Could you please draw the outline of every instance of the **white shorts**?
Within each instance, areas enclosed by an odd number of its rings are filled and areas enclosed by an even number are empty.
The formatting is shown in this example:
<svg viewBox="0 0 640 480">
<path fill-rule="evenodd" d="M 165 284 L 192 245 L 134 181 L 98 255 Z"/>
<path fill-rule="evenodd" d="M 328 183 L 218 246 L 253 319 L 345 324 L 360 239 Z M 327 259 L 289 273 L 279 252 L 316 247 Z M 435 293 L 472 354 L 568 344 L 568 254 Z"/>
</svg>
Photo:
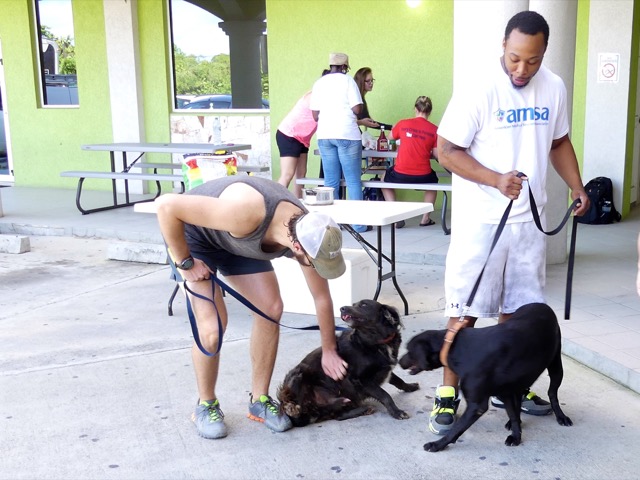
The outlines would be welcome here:
<svg viewBox="0 0 640 480">
<path fill-rule="evenodd" d="M 530 222 L 507 224 L 489 258 L 481 281 L 467 315 L 478 318 L 497 317 L 500 313 L 511 314 L 521 306 L 529 303 L 544 302 L 544 291 L 546 271 L 546 236 L 536 228 L 535 222 Z M 498 225 L 492 224 L 459 224 L 452 236 L 447 256 L 445 275 L 446 317 L 460 317 L 489 254 Z M 546 222 L 541 218 L 543 229 Z"/>
</svg>

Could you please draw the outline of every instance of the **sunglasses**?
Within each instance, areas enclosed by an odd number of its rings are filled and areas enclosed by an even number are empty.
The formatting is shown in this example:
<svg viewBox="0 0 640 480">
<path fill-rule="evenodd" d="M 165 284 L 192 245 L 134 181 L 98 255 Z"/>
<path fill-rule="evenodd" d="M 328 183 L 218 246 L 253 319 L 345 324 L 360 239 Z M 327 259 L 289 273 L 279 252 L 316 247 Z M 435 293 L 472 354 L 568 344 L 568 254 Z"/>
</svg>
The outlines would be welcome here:
<svg viewBox="0 0 640 480">
<path fill-rule="evenodd" d="M 370 84 L 374 84 L 375 80 L 376 79 L 371 79 L 369 80 L 365 80 L 365 83 Z"/>
</svg>

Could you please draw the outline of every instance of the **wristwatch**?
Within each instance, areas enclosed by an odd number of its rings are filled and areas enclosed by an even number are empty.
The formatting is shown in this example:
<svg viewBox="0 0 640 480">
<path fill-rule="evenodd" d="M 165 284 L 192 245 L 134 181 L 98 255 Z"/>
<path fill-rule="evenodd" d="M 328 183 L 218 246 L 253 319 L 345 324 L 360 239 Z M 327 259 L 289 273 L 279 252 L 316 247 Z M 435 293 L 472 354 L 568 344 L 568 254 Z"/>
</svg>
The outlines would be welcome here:
<svg viewBox="0 0 640 480">
<path fill-rule="evenodd" d="M 190 270 L 194 265 L 194 260 L 192 256 L 190 256 L 178 263 L 176 265 L 177 268 L 183 270 Z"/>
</svg>

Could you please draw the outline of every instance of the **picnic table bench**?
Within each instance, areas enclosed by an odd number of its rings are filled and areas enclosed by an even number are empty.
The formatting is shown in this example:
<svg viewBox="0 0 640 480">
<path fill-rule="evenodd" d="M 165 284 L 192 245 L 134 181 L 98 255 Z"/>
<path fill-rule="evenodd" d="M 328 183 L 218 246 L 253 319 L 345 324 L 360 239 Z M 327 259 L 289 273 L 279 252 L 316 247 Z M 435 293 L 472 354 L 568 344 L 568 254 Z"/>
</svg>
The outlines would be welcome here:
<svg viewBox="0 0 640 480">
<path fill-rule="evenodd" d="M 159 169 L 173 170 L 182 168 L 182 164 L 171 162 L 164 163 L 138 162 L 146 153 L 172 153 L 179 154 L 212 155 L 218 152 L 231 152 L 250 149 L 250 144 L 217 144 L 159 143 L 114 143 L 108 144 L 83 145 L 81 149 L 91 151 L 110 151 L 110 171 L 64 171 L 60 173 L 61 177 L 79 178 L 76 193 L 76 205 L 79 211 L 84 214 L 130 206 L 140 203 L 152 201 L 162 193 L 161 182 L 169 182 L 180 183 L 182 192 L 184 192 L 183 173 L 158 173 Z M 84 182 L 87 178 L 112 180 L 112 204 L 105 206 L 87 209 L 81 205 L 81 200 Z M 156 191 L 153 197 L 134 201 L 130 199 L 129 181 L 148 181 L 155 182 Z M 119 202 L 116 180 L 124 181 L 124 202 Z M 262 171 L 266 167 L 250 166 L 237 167 L 247 172 Z M 118 171 L 115 158 L 115 152 L 122 152 L 122 169 Z M 134 152 L 140 154 L 130 164 L 127 159 L 127 152 Z M 132 167 L 144 169 L 152 169 L 154 172 L 131 172 Z"/>
</svg>

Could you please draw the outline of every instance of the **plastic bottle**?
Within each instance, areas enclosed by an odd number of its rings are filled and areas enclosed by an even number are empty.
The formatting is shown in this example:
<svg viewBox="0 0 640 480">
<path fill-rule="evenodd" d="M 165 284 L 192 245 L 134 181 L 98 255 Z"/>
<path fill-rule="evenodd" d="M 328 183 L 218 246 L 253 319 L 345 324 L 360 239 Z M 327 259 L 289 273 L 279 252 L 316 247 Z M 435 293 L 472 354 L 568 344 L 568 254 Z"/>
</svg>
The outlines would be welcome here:
<svg viewBox="0 0 640 480">
<path fill-rule="evenodd" d="M 213 124 L 212 128 L 213 132 L 212 140 L 214 144 L 218 145 L 222 143 L 221 134 L 221 126 L 219 117 L 215 116 L 214 118 L 213 116 Z"/>
</svg>

